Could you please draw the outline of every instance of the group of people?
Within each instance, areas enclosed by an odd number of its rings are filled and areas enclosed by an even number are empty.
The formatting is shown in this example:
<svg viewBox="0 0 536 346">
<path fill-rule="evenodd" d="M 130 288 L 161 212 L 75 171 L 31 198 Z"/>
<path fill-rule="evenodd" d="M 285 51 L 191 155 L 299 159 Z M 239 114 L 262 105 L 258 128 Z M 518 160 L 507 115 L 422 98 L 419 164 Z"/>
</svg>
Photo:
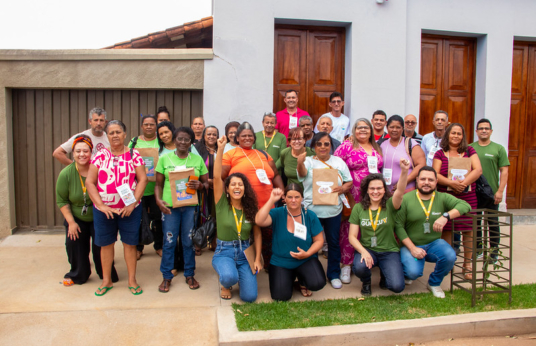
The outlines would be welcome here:
<svg viewBox="0 0 536 346">
<path fill-rule="evenodd" d="M 437 263 L 428 280 L 428 289 L 437 297 L 445 297 L 440 283 L 453 267 L 457 255 L 452 243 L 452 220 L 477 207 L 475 182 L 483 172 L 495 193 L 495 204 L 483 207 L 497 209 L 502 199 L 507 179 L 508 159 L 504 148 L 490 140 L 492 130 L 490 121 L 482 118 L 477 125 L 478 142 L 468 145 L 465 129 L 458 123 L 448 124 L 448 114 L 438 110 L 433 119 L 435 131 L 424 136 L 416 133 L 417 118 L 413 115 L 388 117 L 379 109 L 370 119 L 360 118 L 351 127 L 349 118 L 343 114 L 343 95 L 335 91 L 329 98 L 330 111 L 317 119 L 316 126 L 308 113 L 298 108 L 298 93 L 291 89 L 285 93 L 285 109 L 276 113 L 265 113 L 262 119 L 263 130 L 256 133 L 249 122 L 229 122 L 222 137 L 215 126 L 205 126 L 203 118 L 194 119 L 191 126 L 175 128 L 165 107 L 160 107 L 155 115 L 142 116 L 142 134 L 132 139 L 126 147 L 126 126 L 118 120 L 107 121 L 105 111 L 97 107 L 89 112 L 90 130 L 74 136 L 54 151 L 54 157 L 68 166 L 60 173 L 57 185 L 57 203 L 65 218 L 67 255 L 72 269 L 64 277 L 64 285 L 83 284 L 90 276 L 89 250 L 91 241 L 95 268 L 102 282 L 95 295 L 105 295 L 119 278 L 113 264 L 114 246 L 119 231 L 123 243 L 130 292 L 137 295 L 143 292 L 136 280 L 136 263 L 143 253 L 139 238 L 142 209 L 153 222 L 154 249 L 162 257 L 160 268 L 163 280 L 157 289 L 164 293 L 169 291 L 177 269 L 178 249 L 184 262 L 184 278 L 190 289 L 197 289 L 200 283 L 194 278 L 196 251 L 189 234 L 210 215 L 216 220 L 217 238 L 211 246 L 214 251 L 212 264 L 219 277 L 221 299 L 231 299 L 233 286 L 238 283 L 240 298 L 250 303 L 257 299 L 257 274 L 264 269 L 268 272 L 270 292 L 273 300 L 290 300 L 295 289 L 306 297 L 323 288 L 328 281 L 335 290 L 351 282 L 352 272 L 362 281 L 362 295 L 371 295 L 371 269 L 377 265 L 380 270 L 380 287 L 398 293 L 422 275 L 425 261 Z M 175 191 L 171 189 L 170 173 L 193 168 L 195 178 L 185 183 L 191 194 L 198 194 L 200 203 L 173 208 Z M 472 231 L 463 228 L 464 276 L 471 279 Z M 148 148 L 157 152 L 158 162 L 151 172 L 139 151 L 145 153 Z M 449 172 L 455 162 L 465 162 L 466 171 L 453 177 Z M 491 247 L 499 245 L 499 233 L 496 228 L 491 237 Z M 327 259 L 326 271 L 317 257 L 321 251 Z M 66 155 L 72 151 L 74 163 Z"/>
</svg>

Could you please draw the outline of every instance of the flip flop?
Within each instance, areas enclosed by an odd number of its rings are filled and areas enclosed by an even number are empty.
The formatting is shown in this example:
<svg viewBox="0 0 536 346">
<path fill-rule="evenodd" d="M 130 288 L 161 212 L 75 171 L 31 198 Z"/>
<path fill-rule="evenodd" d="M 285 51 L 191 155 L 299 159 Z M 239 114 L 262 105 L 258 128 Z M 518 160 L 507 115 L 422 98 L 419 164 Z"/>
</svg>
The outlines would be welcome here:
<svg viewBox="0 0 536 346">
<path fill-rule="evenodd" d="M 100 292 L 99 293 L 95 292 L 95 295 L 98 296 L 102 296 L 106 294 L 107 292 L 113 288 L 113 286 L 107 287 L 106 286 L 101 288 L 102 287 L 100 287 L 96 289 Z"/>
<path fill-rule="evenodd" d="M 139 288 L 141 287 L 139 285 L 136 287 L 128 287 L 130 291 L 133 295 L 139 295 L 143 293 L 143 290 Z M 137 290 L 140 289 L 140 290 L 138 293 Z M 134 292 L 131 291 L 134 290 Z"/>
<path fill-rule="evenodd" d="M 73 283 L 72 279 L 68 278 L 64 278 L 63 281 L 63 285 L 67 287 L 74 285 L 74 281 Z"/>
<path fill-rule="evenodd" d="M 220 295 L 221 299 L 228 300 L 230 300 L 232 298 L 232 294 L 231 289 L 227 289 L 222 286 L 221 289 Z M 226 290 L 225 292 L 223 291 Z"/>
</svg>

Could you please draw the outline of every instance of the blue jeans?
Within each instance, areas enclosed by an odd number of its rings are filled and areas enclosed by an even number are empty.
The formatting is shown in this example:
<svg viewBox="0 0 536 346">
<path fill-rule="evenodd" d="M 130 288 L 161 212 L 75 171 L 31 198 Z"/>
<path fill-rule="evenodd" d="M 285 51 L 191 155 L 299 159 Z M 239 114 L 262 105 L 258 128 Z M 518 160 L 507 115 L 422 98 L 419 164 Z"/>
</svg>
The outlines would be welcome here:
<svg viewBox="0 0 536 346">
<path fill-rule="evenodd" d="M 435 269 L 431 274 L 427 283 L 431 286 L 440 286 L 443 279 L 452 269 L 456 258 L 455 250 L 443 239 L 438 239 L 426 245 L 416 246 L 425 250 L 427 254 L 424 258 L 419 260 L 412 256 L 408 248 L 404 246 L 401 249 L 400 253 L 404 271 L 404 275 L 407 279 L 414 280 L 422 276 L 425 262 L 429 262 L 436 263 Z"/>
<path fill-rule="evenodd" d="M 400 252 L 376 252 L 370 249 L 366 249 L 372 257 L 374 263 L 372 267 L 379 266 L 382 275 L 385 279 L 386 288 L 396 293 L 399 293 L 403 291 L 405 287 L 404 275 L 402 267 Z M 360 278 L 363 283 L 370 283 L 371 279 L 371 270 L 367 268 L 366 264 L 364 260 L 361 262 L 362 255 L 356 251 L 352 268 L 355 275 Z"/>
<path fill-rule="evenodd" d="M 320 223 L 323 227 L 326 238 L 328 245 L 328 256 L 327 273 L 326 273 L 328 280 L 339 279 L 341 271 L 340 267 L 341 257 L 341 253 L 340 249 L 339 240 L 341 221 L 341 214 L 337 215 L 338 216 L 327 218 L 319 218 Z"/>
<path fill-rule="evenodd" d="M 225 288 L 229 288 L 239 282 L 240 298 L 246 302 L 254 302 L 257 298 L 257 278 L 253 273 L 243 252 L 249 247 L 249 240 L 242 240 L 242 252 L 240 249 L 240 244 L 238 240 L 232 241 L 222 241 L 218 239 L 216 249 L 212 261 L 213 267 L 218 274 L 220 284 Z"/>
<path fill-rule="evenodd" d="M 180 234 L 183 249 L 184 265 L 184 277 L 194 276 L 195 266 L 195 253 L 193 243 L 190 236 L 194 226 L 194 216 L 196 207 L 192 206 L 185 207 L 173 208 L 170 215 L 162 214 L 163 240 L 162 257 L 160 269 L 164 279 L 173 279 L 173 275 L 171 272 L 174 266 L 174 255 L 177 244 L 177 238 Z"/>
</svg>

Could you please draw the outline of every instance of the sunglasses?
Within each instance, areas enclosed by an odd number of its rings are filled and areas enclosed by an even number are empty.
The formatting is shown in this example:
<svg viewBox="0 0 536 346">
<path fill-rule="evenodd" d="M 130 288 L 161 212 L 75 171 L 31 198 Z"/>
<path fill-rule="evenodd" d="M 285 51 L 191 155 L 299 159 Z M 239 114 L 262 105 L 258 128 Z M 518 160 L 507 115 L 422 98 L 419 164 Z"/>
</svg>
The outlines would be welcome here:
<svg viewBox="0 0 536 346">
<path fill-rule="evenodd" d="M 323 147 L 328 147 L 332 144 L 329 142 L 316 142 L 316 147 L 320 147 L 325 146 Z"/>
</svg>

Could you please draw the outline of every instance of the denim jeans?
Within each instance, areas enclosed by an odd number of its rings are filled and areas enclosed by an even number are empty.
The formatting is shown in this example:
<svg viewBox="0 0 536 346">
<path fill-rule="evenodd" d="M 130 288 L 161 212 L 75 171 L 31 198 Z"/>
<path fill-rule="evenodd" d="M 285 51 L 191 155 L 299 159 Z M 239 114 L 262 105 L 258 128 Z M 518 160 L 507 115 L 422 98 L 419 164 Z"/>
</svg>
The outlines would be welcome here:
<svg viewBox="0 0 536 346">
<path fill-rule="evenodd" d="M 498 217 L 490 217 L 488 221 L 488 228 L 489 230 L 488 235 L 490 244 L 488 245 L 491 247 L 498 247 L 500 240 L 500 228 L 498 225 Z M 478 208 L 485 208 L 497 211 L 499 210 L 499 205 L 492 202 L 486 205 L 479 205 Z M 480 218 L 477 222 L 478 228 L 477 233 L 477 237 L 480 238 L 482 237 L 481 223 Z M 481 242 L 477 242 L 477 248 L 482 249 L 484 245 L 487 249 L 487 244 L 481 244 L 484 240 Z"/>
<path fill-rule="evenodd" d="M 374 263 L 373 266 L 379 266 L 382 275 L 385 279 L 386 288 L 396 293 L 399 293 L 403 291 L 405 287 L 404 276 L 401 260 L 399 252 L 377 252 L 367 249 L 372 258 Z M 355 275 L 360 278 L 363 283 L 370 283 L 371 279 L 371 270 L 367 268 L 366 264 L 364 260 L 361 262 L 362 255 L 356 251 L 352 268 Z"/>
<path fill-rule="evenodd" d="M 174 266 L 174 254 L 177 243 L 177 237 L 181 236 L 184 260 L 184 277 L 194 276 L 195 266 L 195 255 L 193 243 L 190 236 L 194 226 L 194 217 L 196 206 L 187 206 L 185 207 L 173 208 L 170 215 L 162 214 L 163 228 L 163 251 L 160 269 L 164 279 L 173 279 L 173 275 L 171 272 Z"/>
<path fill-rule="evenodd" d="M 222 241 L 218 239 L 216 249 L 212 261 L 213 267 L 219 276 L 219 282 L 223 287 L 228 288 L 239 282 L 240 298 L 246 302 L 254 302 L 257 298 L 257 278 L 253 273 L 245 256 L 243 251 L 249 247 L 249 240 L 242 240 L 242 252 L 240 248 L 240 241 Z"/>
<path fill-rule="evenodd" d="M 436 263 L 435 269 L 431 274 L 428 281 L 430 286 L 440 286 L 443 279 L 453 268 L 456 257 L 455 251 L 444 239 L 438 239 L 426 245 L 416 246 L 426 251 L 426 256 L 422 259 L 417 259 L 411 255 L 411 253 L 407 247 L 403 246 L 400 252 L 404 273 L 404 275 L 407 279 L 414 280 L 422 276 L 425 262 L 429 262 Z"/>
<path fill-rule="evenodd" d="M 339 279 L 341 271 L 340 266 L 341 258 L 341 254 L 339 241 L 341 221 L 341 214 L 337 215 L 338 216 L 327 218 L 319 218 L 320 222 L 323 227 L 326 238 L 328 245 L 328 256 L 327 273 L 326 273 L 328 280 Z"/>
</svg>

